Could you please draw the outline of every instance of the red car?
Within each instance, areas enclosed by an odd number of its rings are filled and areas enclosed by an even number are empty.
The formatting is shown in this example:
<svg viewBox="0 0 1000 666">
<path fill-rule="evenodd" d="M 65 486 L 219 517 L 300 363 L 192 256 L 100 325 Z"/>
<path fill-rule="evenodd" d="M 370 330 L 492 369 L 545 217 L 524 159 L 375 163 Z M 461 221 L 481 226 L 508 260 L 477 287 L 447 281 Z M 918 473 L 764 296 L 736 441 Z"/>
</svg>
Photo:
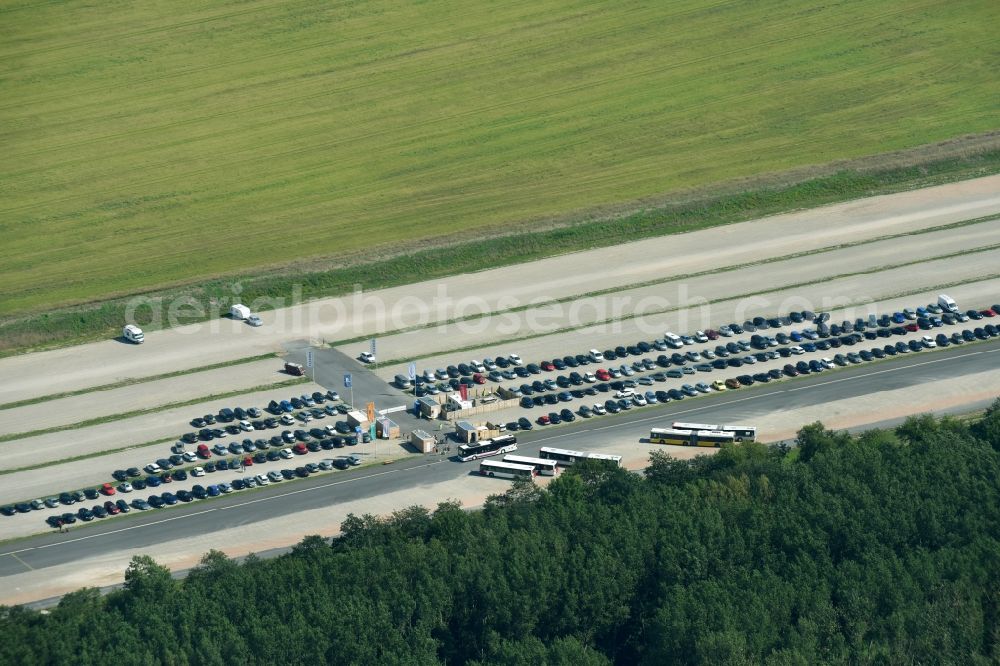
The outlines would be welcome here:
<svg viewBox="0 0 1000 666">
<path fill-rule="evenodd" d="M 306 454 L 308 450 L 305 444 L 301 443 L 297 443 L 293 448 L 293 453 L 300 455 Z"/>
<path fill-rule="evenodd" d="M 555 370 L 554 364 L 550 361 L 544 361 L 540 363 L 541 369 L 545 371 L 551 371 Z"/>
<path fill-rule="evenodd" d="M 211 458 L 211 452 L 206 444 L 198 444 L 196 455 L 201 458 L 206 459 Z"/>
<path fill-rule="evenodd" d="M 117 506 L 115 502 L 109 500 L 105 502 L 104 507 L 110 515 L 116 515 L 120 513 L 121 509 Z"/>
<path fill-rule="evenodd" d="M 486 380 L 484 376 L 483 375 L 479 373 L 475 373 L 473 376 L 473 381 L 477 384 L 485 384 Z"/>
<path fill-rule="evenodd" d="M 248 456 L 243 459 L 243 465 L 246 467 L 252 466 L 254 463 L 253 457 Z"/>
<path fill-rule="evenodd" d="M 992 317 L 996 316 L 992 309 L 985 309 L 979 312 L 985 317 Z"/>
<path fill-rule="evenodd" d="M 709 330 L 704 331 L 705 335 L 707 336 L 709 340 L 716 340 L 721 336 L 718 332 L 712 329 L 707 329 Z"/>
<path fill-rule="evenodd" d="M 540 425 L 547 425 L 551 422 L 550 421 L 549 417 L 546 415 L 543 415 L 539 416 L 536 422 Z"/>
<path fill-rule="evenodd" d="M 108 496 L 115 495 L 116 491 L 114 487 L 109 483 L 104 483 L 100 490 L 101 493 Z"/>
<path fill-rule="evenodd" d="M 905 325 L 905 330 L 912 332 L 916 332 L 919 328 L 917 324 L 913 323 L 912 323 Z"/>
<path fill-rule="evenodd" d="M 595 372 L 595 376 L 602 381 L 610 381 L 610 374 L 606 369 L 600 368 Z"/>
</svg>

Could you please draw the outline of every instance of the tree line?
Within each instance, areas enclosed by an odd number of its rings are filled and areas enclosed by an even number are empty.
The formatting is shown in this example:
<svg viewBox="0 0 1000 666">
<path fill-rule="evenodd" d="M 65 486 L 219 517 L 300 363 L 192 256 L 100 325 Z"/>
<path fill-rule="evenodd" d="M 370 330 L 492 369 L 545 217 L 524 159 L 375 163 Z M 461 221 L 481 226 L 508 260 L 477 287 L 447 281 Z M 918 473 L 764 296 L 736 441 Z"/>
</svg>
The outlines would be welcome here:
<svg viewBox="0 0 1000 666">
<path fill-rule="evenodd" d="M 73 592 L 46 614 L 19 607 L 0 607 L 0 664 L 243 664 L 637 664 L 998 663 L 1000 655 L 1000 399 L 976 422 L 917 416 L 892 430 L 873 430 L 856 437 L 812 424 L 801 429 L 794 447 L 740 444 L 691 460 L 676 460 L 654 450 L 644 475 L 593 464 L 578 465 L 542 489 L 520 482 L 473 513 L 447 500 L 432 511 L 413 506 L 385 518 L 350 515 L 336 540 L 308 536 L 286 556 L 265 560 L 252 556 L 239 564 L 213 550 L 181 581 L 149 557 L 135 557 L 126 573 L 124 589 L 102 596 L 94 588 Z"/>
</svg>

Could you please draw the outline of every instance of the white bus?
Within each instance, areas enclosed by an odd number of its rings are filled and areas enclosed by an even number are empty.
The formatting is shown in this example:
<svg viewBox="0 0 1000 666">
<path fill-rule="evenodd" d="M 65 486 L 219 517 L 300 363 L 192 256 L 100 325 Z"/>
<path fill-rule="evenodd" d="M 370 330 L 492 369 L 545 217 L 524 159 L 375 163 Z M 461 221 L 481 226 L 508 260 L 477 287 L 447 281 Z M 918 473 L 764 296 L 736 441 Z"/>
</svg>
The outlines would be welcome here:
<svg viewBox="0 0 1000 666">
<path fill-rule="evenodd" d="M 563 466 L 569 466 L 580 460 L 593 460 L 610 462 L 617 466 L 621 466 L 621 455 L 615 455 L 583 452 L 547 447 L 541 447 L 539 454 L 540 459 L 552 460 Z"/>
<path fill-rule="evenodd" d="M 755 441 L 756 437 L 756 427 L 752 426 L 738 425 L 718 425 L 680 422 L 674 422 L 671 427 L 675 430 L 702 431 L 720 431 L 733 433 L 735 442 Z"/>
<path fill-rule="evenodd" d="M 558 466 L 555 461 L 538 458 L 514 455 L 505 455 L 502 461 L 520 465 L 528 465 L 533 466 L 540 475 L 549 476 L 555 476 L 558 471 Z"/>
<path fill-rule="evenodd" d="M 517 441 L 515 436 L 511 435 L 506 435 L 491 439 L 483 440 L 470 444 L 463 444 L 458 447 L 458 457 L 463 462 L 485 457 L 502 454 L 517 450 Z"/>
<path fill-rule="evenodd" d="M 652 428 L 649 437 L 650 443 L 686 446 L 719 447 L 723 444 L 736 442 L 734 433 L 717 430 L 692 430 Z"/>
<path fill-rule="evenodd" d="M 480 463 L 480 472 L 483 476 L 515 479 L 522 478 L 533 479 L 537 474 L 535 467 L 531 465 L 524 465 L 501 461 L 493 461 L 485 460 Z"/>
</svg>

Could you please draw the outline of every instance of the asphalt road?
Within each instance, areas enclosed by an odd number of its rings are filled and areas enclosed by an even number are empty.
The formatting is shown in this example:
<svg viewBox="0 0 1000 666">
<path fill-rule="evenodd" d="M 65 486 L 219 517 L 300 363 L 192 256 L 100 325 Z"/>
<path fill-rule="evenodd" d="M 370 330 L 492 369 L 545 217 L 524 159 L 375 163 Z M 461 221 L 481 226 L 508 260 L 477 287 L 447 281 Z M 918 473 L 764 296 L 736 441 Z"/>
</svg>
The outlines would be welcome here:
<svg viewBox="0 0 1000 666">
<path fill-rule="evenodd" d="M 12 542 L 0 547 L 0 578 L 93 557 L 102 553 L 139 548 L 155 553 L 157 545 L 187 536 L 247 525 L 305 510 L 321 508 L 345 501 L 361 500 L 404 488 L 462 477 L 474 473 L 479 466 L 428 456 L 346 473 L 325 474 L 294 484 L 273 486 L 208 502 L 198 502 L 168 511 L 155 511 L 82 527 L 78 524 L 68 535 L 53 533 Z M 838 372 L 723 393 L 700 399 L 641 409 L 617 415 L 519 435 L 519 454 L 532 455 L 544 444 L 584 450 L 604 444 L 610 430 L 617 436 L 645 437 L 651 427 L 674 420 L 753 423 L 756 418 L 768 413 L 824 404 L 848 396 L 860 396 L 933 382 L 942 377 L 956 377 L 1000 370 L 1000 339 L 976 346 L 952 348 L 932 354 L 914 354 L 888 362 L 846 368 Z"/>
</svg>

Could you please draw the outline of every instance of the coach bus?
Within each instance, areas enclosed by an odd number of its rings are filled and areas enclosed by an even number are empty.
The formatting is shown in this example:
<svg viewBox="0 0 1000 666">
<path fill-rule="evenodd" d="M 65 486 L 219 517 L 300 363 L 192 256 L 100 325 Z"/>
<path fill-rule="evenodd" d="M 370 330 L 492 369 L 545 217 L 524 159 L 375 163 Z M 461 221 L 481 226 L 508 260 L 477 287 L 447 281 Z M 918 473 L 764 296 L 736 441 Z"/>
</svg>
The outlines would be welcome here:
<svg viewBox="0 0 1000 666">
<path fill-rule="evenodd" d="M 520 465 L 528 465 L 533 466 L 540 475 L 549 476 L 555 476 L 558 471 L 558 466 L 555 461 L 532 457 L 513 455 L 505 455 L 502 461 Z"/>
<path fill-rule="evenodd" d="M 651 443 L 685 446 L 718 447 L 727 443 L 734 443 L 736 439 L 734 433 L 717 430 L 689 430 L 653 428 L 650 432 L 649 439 Z"/>
<path fill-rule="evenodd" d="M 520 478 L 533 479 L 538 473 L 535 467 L 531 465 L 525 465 L 502 461 L 495 461 L 485 460 L 480 463 L 480 472 L 483 476 L 516 479 Z"/>
<path fill-rule="evenodd" d="M 546 447 L 541 447 L 539 454 L 540 458 L 553 461 L 562 466 L 569 466 L 581 460 L 592 460 L 610 462 L 617 466 L 621 465 L 621 455 L 592 453 Z"/>
<path fill-rule="evenodd" d="M 713 431 L 731 432 L 734 436 L 734 441 L 738 442 L 749 441 L 755 441 L 756 437 L 756 427 L 752 426 L 736 425 L 716 425 L 680 422 L 674 422 L 671 427 L 676 430 Z"/>
<path fill-rule="evenodd" d="M 506 435 L 491 439 L 483 440 L 473 443 L 460 445 L 458 448 L 458 456 L 460 460 L 464 462 L 490 456 L 508 453 L 517 449 L 517 441 L 515 436 L 511 435 Z"/>
</svg>

